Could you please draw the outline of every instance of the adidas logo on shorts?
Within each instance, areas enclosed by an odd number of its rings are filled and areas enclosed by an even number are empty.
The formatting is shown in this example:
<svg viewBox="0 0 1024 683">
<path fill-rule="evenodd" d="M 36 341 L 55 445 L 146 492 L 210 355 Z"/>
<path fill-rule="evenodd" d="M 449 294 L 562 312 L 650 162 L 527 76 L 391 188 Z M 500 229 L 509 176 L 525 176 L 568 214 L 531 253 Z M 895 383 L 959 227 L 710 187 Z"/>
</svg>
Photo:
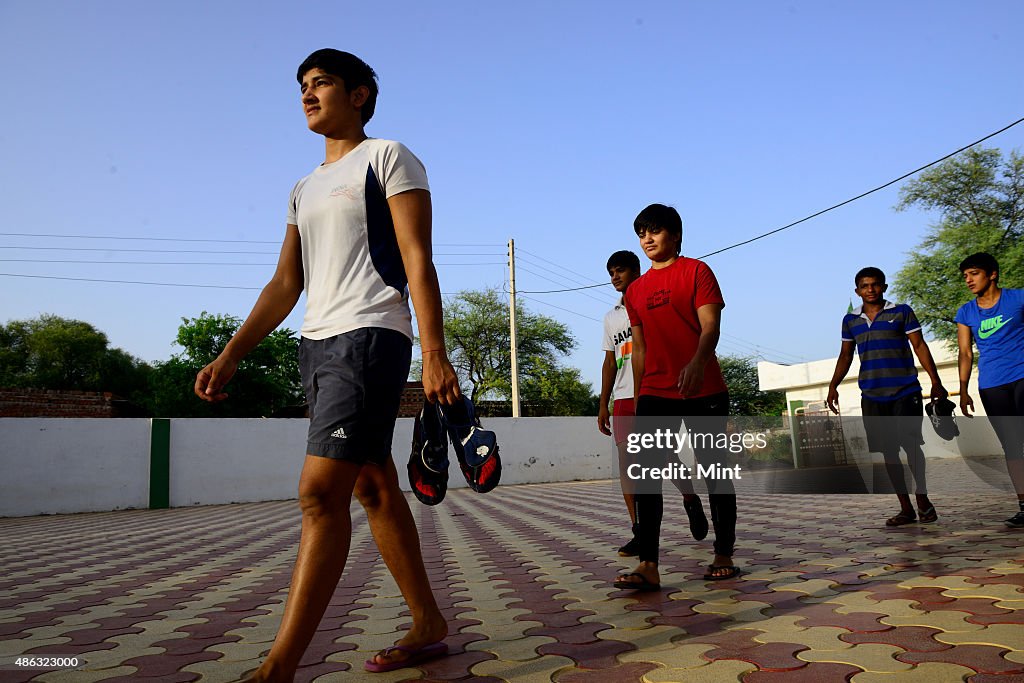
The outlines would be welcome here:
<svg viewBox="0 0 1024 683">
<path fill-rule="evenodd" d="M 348 437 L 347 436 L 343 428 L 344 427 L 339 427 L 333 432 L 329 435 L 336 438 L 344 439 Z"/>
</svg>

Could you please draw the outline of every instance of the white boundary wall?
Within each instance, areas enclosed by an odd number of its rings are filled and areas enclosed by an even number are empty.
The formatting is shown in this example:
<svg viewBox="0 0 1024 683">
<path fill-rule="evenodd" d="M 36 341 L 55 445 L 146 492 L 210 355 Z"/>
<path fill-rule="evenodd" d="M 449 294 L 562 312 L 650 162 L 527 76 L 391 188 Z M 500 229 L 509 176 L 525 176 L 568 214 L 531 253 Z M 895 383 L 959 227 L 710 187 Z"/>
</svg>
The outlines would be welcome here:
<svg viewBox="0 0 1024 683">
<path fill-rule="evenodd" d="M 175 507 L 202 504 L 264 501 L 295 498 L 302 464 L 308 419 L 171 419 L 170 444 L 170 506 Z"/>
<path fill-rule="evenodd" d="M 110 510 L 122 508 L 144 508 L 149 505 L 150 421 L 146 419 L 62 418 L 0 418 L 0 517 Z"/>
<path fill-rule="evenodd" d="M 793 401 L 802 401 L 806 404 L 824 404 L 837 359 L 832 358 L 787 366 L 763 361 L 758 362 L 759 388 L 764 391 L 781 390 L 786 392 L 787 407 Z M 973 420 L 962 416 L 957 404 L 956 421 L 961 433 L 954 442 L 946 442 L 936 435 L 927 420 L 923 428 L 926 457 L 953 457 L 1003 454 L 1001 446 L 988 420 Z M 951 392 L 950 399 L 959 404 L 958 352 L 941 342 L 931 341 L 929 347 L 944 387 Z M 855 356 L 850 370 L 839 387 L 841 416 L 852 417 L 861 416 L 860 395 L 858 385 L 859 357 Z M 980 397 L 977 382 L 977 373 L 973 371 L 968 390 L 974 401 L 977 416 L 986 416 Z M 931 387 L 930 381 L 915 355 L 924 401 L 928 400 Z M 867 458 L 866 437 L 852 419 L 843 425 L 861 433 L 862 453 L 854 448 L 854 453 Z"/>
<path fill-rule="evenodd" d="M 145 508 L 149 503 L 150 475 L 150 419 L 1 418 L 0 427 L 0 517 Z M 170 421 L 170 506 L 295 499 L 304 455 L 307 419 L 174 419 Z M 615 478 L 616 472 L 613 440 L 597 432 L 595 417 L 567 417 L 559 418 L 486 418 L 485 427 L 497 433 L 503 468 L 502 485 Z M 413 420 L 405 417 L 396 424 L 393 449 L 402 487 L 408 491 L 406 468 L 410 448 Z M 451 448 L 450 489 L 466 486 Z"/>
</svg>

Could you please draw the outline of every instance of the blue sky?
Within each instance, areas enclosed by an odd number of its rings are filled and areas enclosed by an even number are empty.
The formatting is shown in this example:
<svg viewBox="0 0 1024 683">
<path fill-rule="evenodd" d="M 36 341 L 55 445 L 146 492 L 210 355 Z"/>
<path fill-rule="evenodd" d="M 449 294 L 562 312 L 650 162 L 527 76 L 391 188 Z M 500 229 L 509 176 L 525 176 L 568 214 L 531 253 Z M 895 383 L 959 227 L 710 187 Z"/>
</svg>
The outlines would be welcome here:
<svg viewBox="0 0 1024 683">
<path fill-rule="evenodd" d="M 1 179 L 7 211 L 0 232 L 158 238 L 152 241 L 0 236 L 0 260 L 0 273 L 261 288 L 273 270 L 273 265 L 283 233 L 286 201 L 292 185 L 323 159 L 323 141 L 306 129 L 294 74 L 306 54 L 326 45 L 360 54 L 380 75 L 381 95 L 369 135 L 402 140 L 424 161 L 432 183 L 437 260 L 438 268 L 444 292 L 503 285 L 505 242 L 514 237 L 520 254 L 517 283 L 521 290 L 550 290 L 604 280 L 607 255 L 621 248 L 639 250 L 630 226 L 637 212 L 652 201 L 673 204 L 685 218 L 684 253 L 696 257 L 790 222 L 890 180 L 1024 116 L 1020 74 L 1024 45 L 1011 30 L 1024 25 L 1024 4 L 1017 2 L 665 2 L 369 3 L 279 3 L 272 7 L 233 2 L 7 2 L 0 4 Z M 915 211 L 896 213 L 896 186 L 767 239 L 709 258 L 727 298 L 720 351 L 790 361 L 834 356 L 855 270 L 872 264 L 893 275 L 936 217 Z M 108 334 L 112 344 L 149 361 L 168 358 L 180 319 L 206 311 L 246 316 L 257 290 L 148 286 L 0 276 L 0 322 L 50 313 L 87 320 Z M 610 287 L 581 293 L 528 294 L 527 307 L 570 325 L 580 345 L 570 360 L 598 388 L 602 315 L 616 299 Z M 1006 150 L 1024 148 L 1024 123 L 986 143 Z M 104 261 L 100 264 L 34 263 L 23 259 Z M 300 327 L 301 305 L 284 324 Z M 170 240 L 254 240 L 219 243 Z"/>
</svg>

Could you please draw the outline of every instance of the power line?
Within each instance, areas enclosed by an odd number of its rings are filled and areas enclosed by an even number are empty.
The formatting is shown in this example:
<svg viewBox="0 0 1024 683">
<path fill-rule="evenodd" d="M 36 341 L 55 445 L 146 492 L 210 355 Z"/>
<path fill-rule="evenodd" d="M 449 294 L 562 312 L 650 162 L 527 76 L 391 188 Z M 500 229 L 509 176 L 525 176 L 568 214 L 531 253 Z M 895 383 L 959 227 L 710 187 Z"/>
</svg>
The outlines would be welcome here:
<svg viewBox="0 0 1024 683">
<path fill-rule="evenodd" d="M 0 236 L 37 237 L 52 238 L 89 239 L 127 240 L 148 241 L 185 242 L 210 243 L 236 243 L 259 244 L 280 244 L 281 240 L 272 241 L 260 240 L 228 239 L 202 239 L 180 238 L 149 237 L 135 236 L 111 236 L 71 234 L 6 232 L 0 232 Z"/>
<path fill-rule="evenodd" d="M 745 340 L 745 339 L 724 333 L 720 335 L 734 341 L 727 342 L 734 352 L 746 356 L 752 355 L 766 359 L 762 351 L 773 351 L 780 359 L 789 357 L 793 361 L 805 362 L 803 357 L 783 351 Z M 522 270 L 549 281 L 554 281 L 523 266 L 520 266 Z M 518 294 L 540 293 L 533 291 L 516 289 Z M 553 293 L 565 291 L 580 291 L 577 289 L 571 290 L 550 290 L 546 293 Z M 611 283 L 604 283 L 597 286 L 606 286 Z M 532 301 L 536 300 L 525 296 Z M 596 300 L 596 297 L 588 297 Z M 587 316 L 581 316 L 593 320 Z M 569 310 L 563 308 L 559 310 Z"/>
<path fill-rule="evenodd" d="M 0 273 L 0 276 L 55 280 L 127 284 L 180 287 L 210 288 L 217 289 L 260 290 L 263 287 L 253 287 L 197 284 L 187 283 L 166 283 L 160 282 L 116 280 L 50 276 L 4 273 Z"/>
<path fill-rule="evenodd" d="M 560 284 L 556 281 L 551 279 L 524 266 L 520 265 L 519 269 L 530 274 L 553 283 Z M 604 300 L 583 292 L 579 292 L 584 296 L 605 305 L 608 303 L 608 300 Z M 524 291 L 517 288 L 517 293 Z"/>
<path fill-rule="evenodd" d="M 760 352 L 752 353 L 748 350 L 726 339 L 720 339 L 716 352 L 719 356 L 723 355 L 731 355 L 746 358 L 754 358 L 768 361 L 784 365 L 789 365 L 794 361 L 788 361 L 767 356 Z"/>
<path fill-rule="evenodd" d="M 732 343 L 727 340 L 720 340 L 715 350 L 716 351 L 716 355 L 724 353 L 730 355 L 734 355 L 746 357 L 750 356 L 749 352 L 737 346 L 732 345 Z"/>
<path fill-rule="evenodd" d="M 485 247 L 490 248 L 502 248 L 506 246 L 505 244 L 495 243 L 433 243 L 433 247 L 443 247 L 447 248 L 451 247 L 458 248 L 481 248 Z M 505 252 L 498 255 L 507 255 Z"/>
<path fill-rule="evenodd" d="M 197 284 L 185 283 L 170 283 L 139 281 L 133 281 L 64 277 L 18 274 L 0 273 L 0 276 L 40 279 L 65 280 L 104 283 L 132 284 L 141 285 L 203 288 L 249 290 L 262 290 L 262 287 L 253 287 Z M 453 292 L 441 292 L 441 296 L 453 296 L 458 293 Z"/>
<path fill-rule="evenodd" d="M 209 249 L 199 249 L 193 250 L 183 249 L 138 249 L 95 247 L 64 247 L 30 246 L 0 245 L 0 249 L 29 250 L 64 251 L 114 252 L 133 253 L 196 253 L 211 254 Z M 437 252 L 433 256 L 452 256 L 459 257 L 482 256 L 504 256 L 504 253 L 474 252 Z M 213 254 L 277 255 L 278 252 L 248 251 L 228 251 L 216 250 Z"/>
<path fill-rule="evenodd" d="M 436 252 L 431 255 L 434 256 L 453 256 L 457 257 L 480 256 L 506 256 L 506 254 L 502 252 L 495 253 L 489 252 Z"/>
<path fill-rule="evenodd" d="M 566 272 L 578 276 L 578 278 L 585 282 L 592 282 L 592 278 L 590 276 L 582 274 L 567 268 L 562 264 L 550 260 L 533 253 L 527 250 L 520 248 L 518 251 L 528 256 L 554 266 L 559 269 L 557 272 L 562 273 Z M 571 278 L 565 277 L 565 279 L 573 279 Z"/>
<path fill-rule="evenodd" d="M 560 277 L 570 282 L 586 281 L 590 279 L 575 272 L 563 267 L 559 264 L 550 260 L 540 257 L 536 257 L 526 250 L 520 249 L 518 254 L 518 259 L 534 265 L 545 270 L 556 274 Z M 564 273 L 571 273 L 578 277 L 572 277 Z"/>
<path fill-rule="evenodd" d="M 84 264 L 119 265 L 173 265 L 196 266 L 204 265 L 209 266 L 257 266 L 264 267 L 278 265 L 274 263 L 249 263 L 227 262 L 175 262 L 153 261 L 122 261 L 88 260 L 14 259 L 0 259 L 0 262 L 39 263 Z"/>
<path fill-rule="evenodd" d="M 151 237 L 133 236 L 95 235 L 39 233 L 9 232 L 0 232 L 0 236 L 33 237 L 56 238 L 122 240 L 179 242 L 214 243 L 276 244 L 280 244 L 282 240 L 212 239 Z M 433 243 L 434 247 L 503 247 L 503 244 L 495 243 Z"/>
<path fill-rule="evenodd" d="M 754 237 L 706 254 L 698 258 L 704 259 L 753 242 L 785 230 L 879 191 L 952 157 L 1019 124 L 1024 122 L 1024 116 L 1006 126 L 938 159 L 920 167 L 888 182 L 851 198 L 781 227 Z"/>
<path fill-rule="evenodd" d="M 542 294 L 572 292 L 609 286 L 610 282 L 591 284 L 583 286 L 552 290 L 517 290 L 517 292 L 522 291 L 525 293 Z M 559 272 L 557 272 L 546 266 L 535 262 L 533 258 L 525 257 L 523 260 L 545 270 L 550 273 L 566 281 L 571 282 L 575 279 L 566 276 Z M 554 263 L 546 259 L 540 259 L 550 263 Z M 550 280 L 558 285 L 560 283 Z"/>
<path fill-rule="evenodd" d="M 795 226 L 886 188 L 928 168 L 944 161 L 1011 128 L 1024 122 L 1024 116 L 1006 126 L 938 159 L 900 176 L 884 184 L 839 203 L 783 226 L 754 237 L 706 254 L 697 258 L 702 260 L 710 257 L 764 238 Z M 595 284 L 590 286 L 553 290 L 525 292 L 527 293 L 542 294 L 560 293 L 575 291 L 603 286 L 603 284 Z M 534 256 L 546 261 L 543 257 Z"/>
<path fill-rule="evenodd" d="M 754 356 L 767 360 L 762 351 L 772 351 L 780 358 L 790 358 L 791 362 L 795 361 L 804 362 L 804 358 L 781 350 L 754 343 L 733 335 L 721 333 L 722 337 L 734 340 L 724 342 L 731 347 L 730 352 L 745 356 Z M 555 281 L 520 265 L 521 269 L 536 276 L 552 282 Z M 517 294 L 539 293 L 528 290 L 521 290 L 517 289 Z M 549 290 L 550 294 L 565 291 L 580 291 L 577 289 L 570 290 Z M 607 286 L 611 283 L 604 283 L 597 286 Z M 583 294 L 589 298 L 597 300 L 597 298 Z M 555 306 L 561 310 L 569 310 Z M 530 298 L 531 302 L 537 300 Z M 593 320 L 587 316 L 581 316 Z"/>
<path fill-rule="evenodd" d="M 549 303 L 526 296 L 523 296 L 522 298 L 547 306 L 558 309 L 589 320 L 600 323 L 602 321 L 592 317 L 584 315 L 573 310 L 554 305 Z M 519 296 L 519 290 L 515 293 Z"/>
<path fill-rule="evenodd" d="M 562 270 L 576 275 L 584 280 L 590 279 L 589 276 L 582 274 L 567 268 L 562 264 L 552 261 L 527 250 L 520 248 L 519 251 L 539 260 L 554 266 Z"/>
<path fill-rule="evenodd" d="M 552 290 L 535 291 L 519 290 L 517 288 L 517 293 L 538 294 L 546 294 L 555 293 L 572 292 L 601 287 L 609 286 L 610 283 L 601 283 L 599 284 L 589 285 L 575 288 Z"/>
<path fill-rule="evenodd" d="M 742 338 L 722 332 L 721 331 L 720 336 L 733 340 L 733 341 L 753 348 L 756 352 L 760 352 L 762 349 L 775 352 L 778 356 L 787 356 L 796 360 L 805 361 L 806 359 L 801 356 L 753 342 L 748 341 Z"/>
<path fill-rule="evenodd" d="M 738 337 L 721 333 L 721 336 L 729 338 L 719 344 L 731 347 L 725 350 L 744 356 L 753 356 L 769 360 L 760 350 L 775 351 L 781 357 L 789 357 L 796 360 L 803 361 L 801 357 L 747 341 Z M 601 321 L 574 311 L 523 295 L 524 299 L 552 307 L 597 322 Z M 750 347 L 755 351 L 752 355 L 749 348 L 743 348 L 740 344 Z M 508 295 L 508 290 L 503 287 L 503 292 Z M 522 290 L 517 290 L 517 295 L 522 294 Z"/>
<path fill-rule="evenodd" d="M 0 258 L 0 262 L 39 263 L 99 264 L 110 265 L 174 265 L 197 266 L 209 265 L 218 266 L 276 266 L 276 263 L 248 263 L 226 262 L 176 262 L 154 261 L 119 261 L 97 260 L 32 259 L 4 259 Z M 454 263 L 441 262 L 433 265 L 438 266 L 485 266 L 502 265 L 504 262 L 488 262 Z"/>
<path fill-rule="evenodd" d="M 211 254 L 209 249 L 188 250 L 170 249 L 136 249 L 93 247 L 58 247 L 36 246 L 20 246 L 0 245 L 0 249 L 33 250 L 60 251 L 118 252 L 135 253 L 196 253 Z M 217 250 L 215 254 L 250 255 L 276 255 L 276 252 L 253 251 L 227 251 Z"/>
</svg>

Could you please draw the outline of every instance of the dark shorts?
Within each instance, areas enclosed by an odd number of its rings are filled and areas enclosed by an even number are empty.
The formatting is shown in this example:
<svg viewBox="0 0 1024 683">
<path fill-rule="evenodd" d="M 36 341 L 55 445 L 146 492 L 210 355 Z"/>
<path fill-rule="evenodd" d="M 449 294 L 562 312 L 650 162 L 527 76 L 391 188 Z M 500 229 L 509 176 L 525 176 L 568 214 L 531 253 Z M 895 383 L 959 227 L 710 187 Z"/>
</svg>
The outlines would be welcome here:
<svg viewBox="0 0 1024 683">
<path fill-rule="evenodd" d="M 877 401 L 862 397 L 862 411 L 869 452 L 887 453 L 898 452 L 901 447 L 908 451 L 923 444 L 922 427 L 924 413 L 921 393 L 917 392 L 892 401 Z"/>
<path fill-rule="evenodd" d="M 612 430 L 615 444 L 618 445 L 625 443 L 629 435 L 634 430 L 634 420 L 635 416 L 634 399 L 619 399 L 613 402 L 612 421 Z"/>
<path fill-rule="evenodd" d="M 301 339 L 299 349 L 299 365 L 311 419 L 308 436 L 307 454 L 332 458 L 363 464 L 384 465 L 390 455 L 394 428 L 399 411 L 401 395 L 407 380 L 411 359 L 412 342 L 402 333 L 383 328 L 362 328 L 321 340 Z"/>
</svg>

